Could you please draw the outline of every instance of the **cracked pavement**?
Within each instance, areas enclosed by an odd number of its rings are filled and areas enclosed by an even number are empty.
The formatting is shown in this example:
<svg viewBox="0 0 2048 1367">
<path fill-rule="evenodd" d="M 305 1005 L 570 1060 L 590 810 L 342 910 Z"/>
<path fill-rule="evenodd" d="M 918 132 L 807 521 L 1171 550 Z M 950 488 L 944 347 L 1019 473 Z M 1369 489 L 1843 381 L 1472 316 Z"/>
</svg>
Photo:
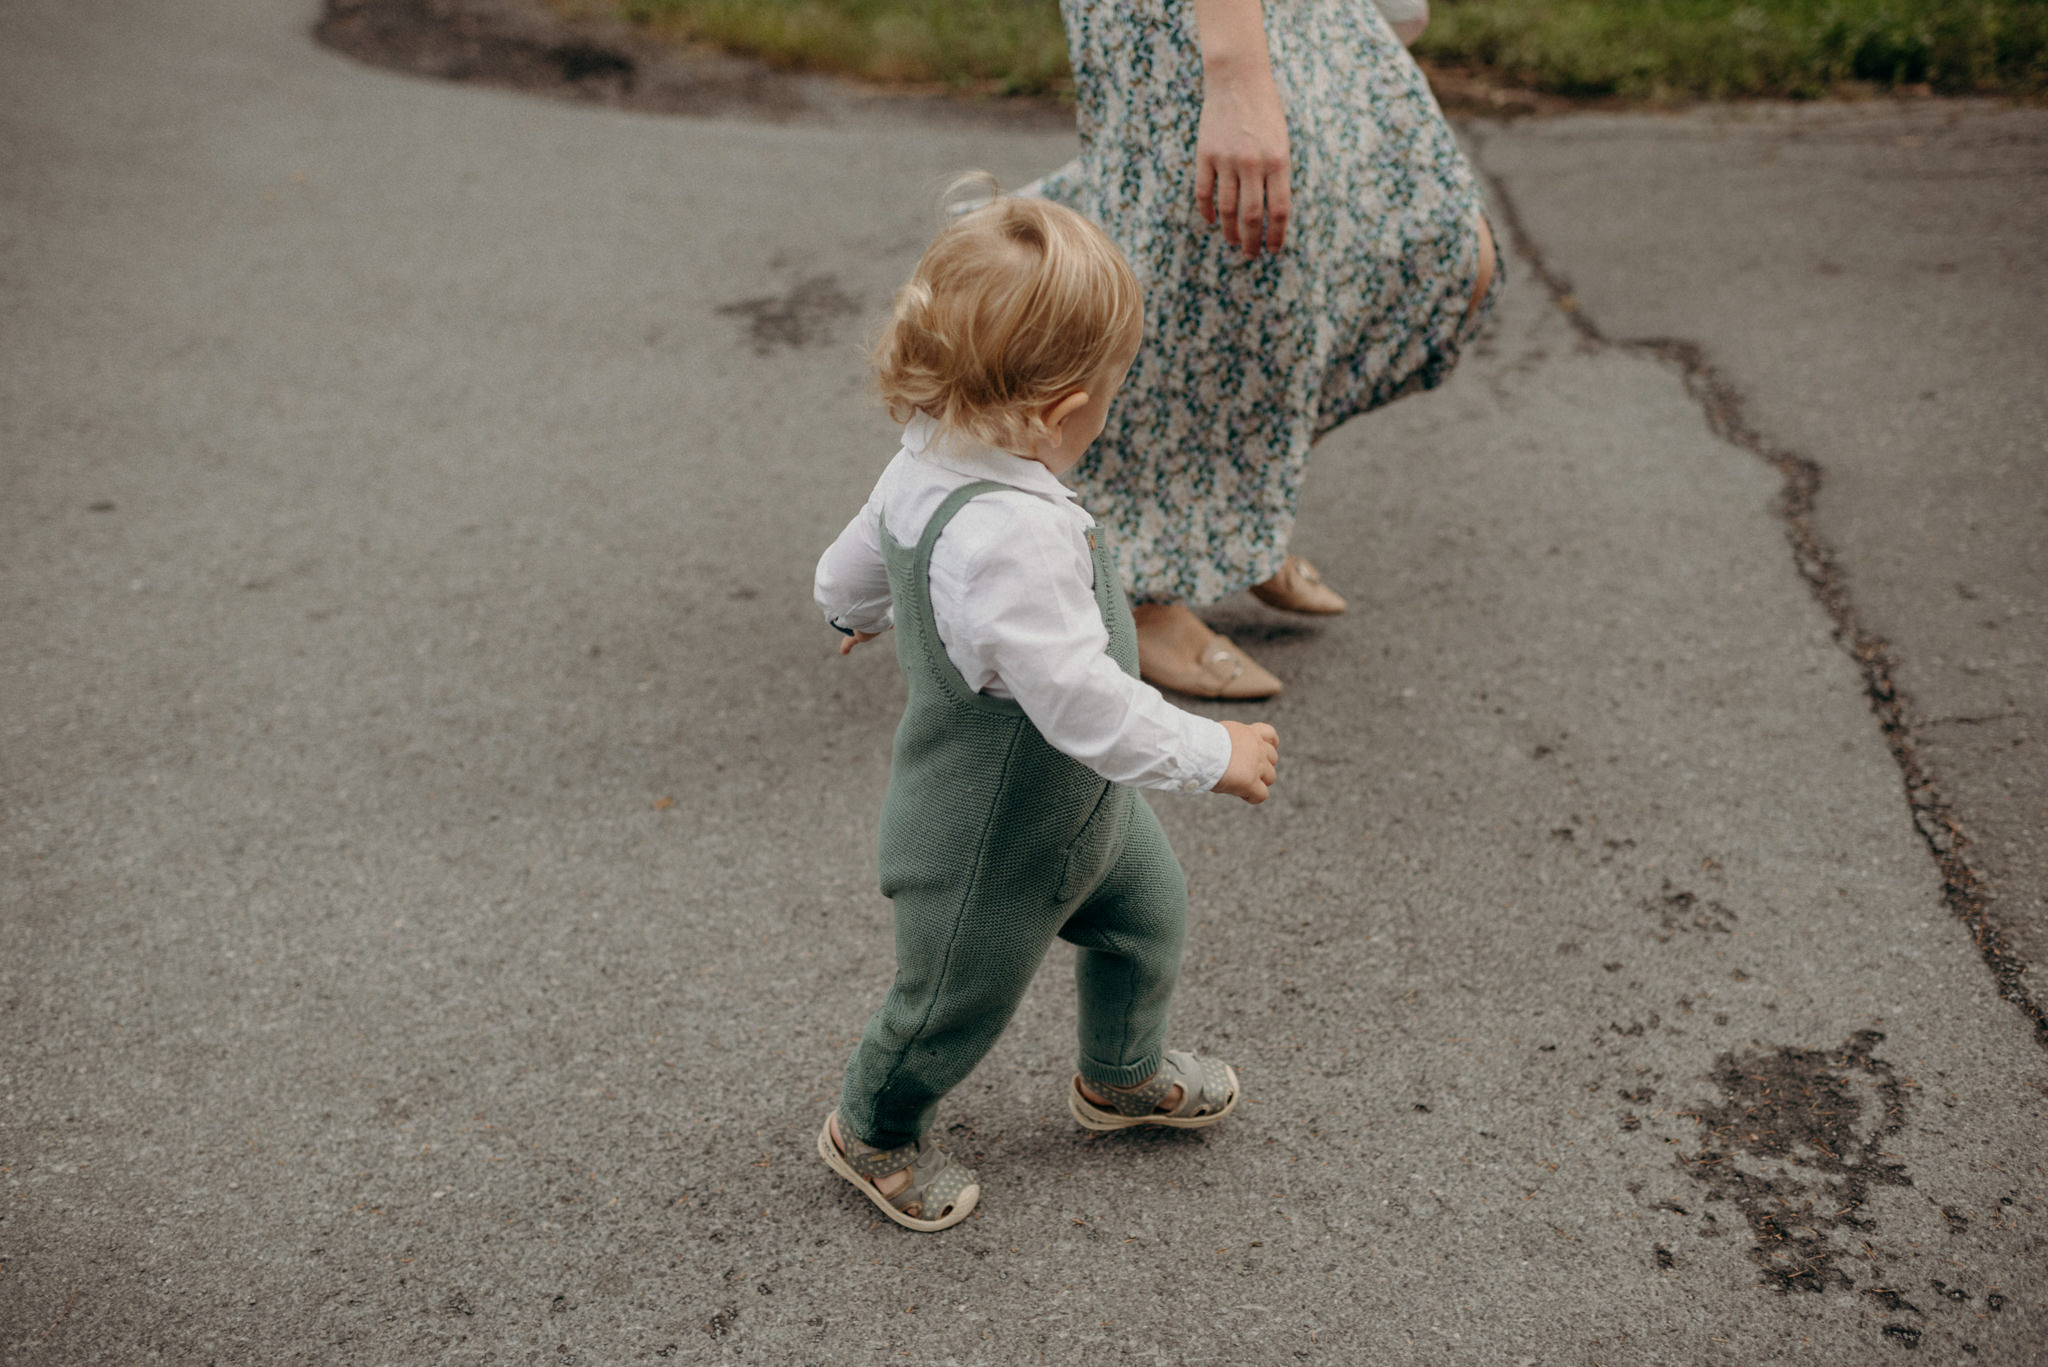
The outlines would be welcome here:
<svg viewBox="0 0 2048 1367">
<path fill-rule="evenodd" d="M 2048 1350 L 2048 1062 L 2018 969 L 2001 982 L 1973 931 L 2030 965 L 2043 945 L 2041 335 L 2048 114 L 1949 104 L 1577 117 L 1469 130 L 1528 242 L 1496 325 L 1449 385 L 1342 429 L 1319 449 L 1297 542 L 1353 600 L 1346 617 L 1308 626 L 1235 599 L 1214 618 L 1291 681 L 1273 705 L 1214 709 L 1280 727 L 1284 783 L 1267 806 L 1160 799 L 1196 905 L 1176 1033 L 1239 1063 L 1248 1104 L 1215 1132 L 1087 1137 L 1062 1112 L 1072 1016 L 1063 962 L 1050 963 L 1006 1038 L 940 1119 L 986 1182 L 976 1217 L 932 1239 L 884 1226 L 809 1153 L 842 1060 L 891 967 L 870 848 L 900 687 L 886 653 L 841 660 L 806 599 L 810 565 L 892 450 L 856 344 L 932 229 L 931 189 L 965 165 L 1016 183 L 1070 155 L 1069 133 L 860 110 L 806 123 L 661 117 L 428 82 L 357 66 L 311 44 L 312 7 L 211 0 L 167 10 L 23 0 L 0 13 L 0 350 L 0 630 L 0 934 L 0 1357 L 10 1363 L 1275 1362 L 1500 1364 L 2038 1362 Z M 1809 520 L 1842 599 L 1817 595 L 1787 539 L 1784 474 L 1759 449 L 1820 471 Z M 1841 605 L 1903 700 L 1886 730 Z M 1901 754 L 1938 790 L 1908 798 Z"/>
<path fill-rule="evenodd" d="M 1541 248 L 1549 284 L 1593 334 L 1709 369 L 1707 407 L 1761 457 L 1795 467 L 1795 542 L 1804 571 L 1864 662 L 1872 696 L 1901 760 L 1921 830 L 1945 868 L 1952 907 L 1974 922 L 1991 967 L 2048 1038 L 2039 998 L 2019 974 L 2048 955 L 2048 771 L 2038 751 L 2048 716 L 2041 669 L 2048 656 L 2048 407 L 2040 377 L 2048 351 L 2048 291 L 2031 257 L 2048 214 L 2048 119 L 1988 102 L 1909 102 L 1864 106 L 1727 108 L 1667 119 L 1587 119 L 1480 128 L 1489 167 Z"/>
</svg>

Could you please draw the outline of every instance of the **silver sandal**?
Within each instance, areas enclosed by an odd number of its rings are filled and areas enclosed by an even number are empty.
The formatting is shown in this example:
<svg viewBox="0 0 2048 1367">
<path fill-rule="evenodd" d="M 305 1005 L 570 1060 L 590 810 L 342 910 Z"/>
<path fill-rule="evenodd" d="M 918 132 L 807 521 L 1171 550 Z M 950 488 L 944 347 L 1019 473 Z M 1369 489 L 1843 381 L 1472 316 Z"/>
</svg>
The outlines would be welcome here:
<svg viewBox="0 0 2048 1367">
<path fill-rule="evenodd" d="M 1109 1110 L 1097 1105 L 1082 1092 L 1078 1075 L 1069 1087 L 1069 1108 L 1077 1122 L 1087 1129 L 1102 1132 L 1152 1125 L 1179 1128 L 1199 1128 L 1218 1123 L 1237 1106 L 1242 1091 L 1234 1068 L 1220 1060 L 1184 1051 L 1168 1051 L 1157 1073 L 1147 1082 L 1128 1089 L 1096 1085 L 1112 1099 Z M 1159 1103 L 1178 1083 L 1184 1091 L 1180 1103 L 1171 1111 L 1158 1110 Z"/>
<path fill-rule="evenodd" d="M 819 1130 L 817 1150 L 830 1168 L 860 1189 L 893 1222 L 919 1232 L 936 1232 L 961 1222 L 975 1209 L 981 1191 L 975 1173 L 932 1144 L 928 1134 L 913 1143 L 886 1150 L 873 1149 L 842 1130 L 841 1137 L 847 1148 L 842 1152 L 831 1131 L 836 1110 Z M 892 1196 L 884 1196 L 874 1182 L 879 1178 L 910 1167 L 910 1183 Z M 922 1218 L 930 1209 L 939 1212 L 935 1218 Z"/>
</svg>

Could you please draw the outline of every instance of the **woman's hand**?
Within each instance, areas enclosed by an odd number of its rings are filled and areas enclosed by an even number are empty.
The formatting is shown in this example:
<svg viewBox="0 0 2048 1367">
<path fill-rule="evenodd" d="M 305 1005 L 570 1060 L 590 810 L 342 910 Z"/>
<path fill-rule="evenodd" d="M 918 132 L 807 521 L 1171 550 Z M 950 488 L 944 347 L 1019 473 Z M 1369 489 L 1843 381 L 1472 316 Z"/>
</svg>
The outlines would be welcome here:
<svg viewBox="0 0 2048 1367">
<path fill-rule="evenodd" d="M 1289 180 L 1290 153 L 1285 114 L 1270 68 L 1260 0 L 1195 0 L 1194 6 L 1203 61 L 1204 91 L 1196 145 L 1196 200 L 1205 222 L 1220 225 L 1228 242 L 1249 257 L 1283 248 L 1291 209 Z"/>
</svg>

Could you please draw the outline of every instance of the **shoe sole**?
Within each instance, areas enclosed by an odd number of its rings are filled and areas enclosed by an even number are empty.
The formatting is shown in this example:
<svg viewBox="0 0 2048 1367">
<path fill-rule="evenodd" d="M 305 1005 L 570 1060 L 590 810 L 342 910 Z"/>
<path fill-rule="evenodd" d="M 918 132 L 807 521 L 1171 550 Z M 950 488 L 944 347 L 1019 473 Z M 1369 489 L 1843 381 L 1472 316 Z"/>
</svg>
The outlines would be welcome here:
<svg viewBox="0 0 2048 1367">
<path fill-rule="evenodd" d="M 1262 701 L 1278 696 L 1285 685 L 1276 685 L 1270 689 L 1261 687 L 1238 693 L 1204 691 L 1160 678 L 1153 675 L 1144 675 L 1143 680 L 1162 690 L 1197 700 L 1245 702 Z"/>
<path fill-rule="evenodd" d="M 1276 594 L 1270 597 L 1260 591 L 1259 587 L 1255 586 L 1249 591 L 1261 603 L 1274 610 L 1309 616 L 1329 616 L 1342 615 L 1348 611 L 1348 602 L 1335 607 L 1321 607 L 1309 606 L 1287 600 Z"/>
<path fill-rule="evenodd" d="M 1094 1132 L 1109 1132 L 1144 1127 L 1160 1127 L 1182 1129 L 1197 1129 L 1218 1123 L 1232 1113 L 1244 1094 L 1234 1067 L 1226 1063 L 1231 1091 L 1229 1100 L 1222 1109 L 1211 1114 L 1184 1118 L 1156 1114 L 1132 1117 L 1099 1108 L 1084 1097 L 1076 1079 L 1070 1086 L 1068 1099 L 1070 1112 L 1079 1125 Z"/>
<path fill-rule="evenodd" d="M 967 1186 L 951 1213 L 937 1220 L 925 1220 L 909 1216 L 894 1207 L 873 1183 L 858 1174 L 845 1159 L 831 1137 L 831 1118 L 829 1114 L 818 1135 L 817 1146 L 820 1156 L 832 1170 L 860 1190 L 891 1220 L 901 1226 L 919 1232 L 936 1232 L 952 1227 L 968 1217 L 978 1204 L 979 1182 Z"/>
</svg>

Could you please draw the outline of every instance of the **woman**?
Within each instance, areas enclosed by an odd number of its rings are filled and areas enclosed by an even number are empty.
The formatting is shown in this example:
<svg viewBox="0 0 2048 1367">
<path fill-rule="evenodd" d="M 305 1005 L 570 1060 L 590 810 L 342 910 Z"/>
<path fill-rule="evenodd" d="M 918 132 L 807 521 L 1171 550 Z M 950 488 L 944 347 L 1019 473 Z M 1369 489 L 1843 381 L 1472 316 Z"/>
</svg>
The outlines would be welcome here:
<svg viewBox="0 0 2048 1367">
<path fill-rule="evenodd" d="M 1281 682 L 1207 627 L 1192 609 L 1247 587 L 1273 608 L 1315 614 L 1342 612 L 1345 601 L 1287 548 L 1310 444 L 1345 419 L 1442 381 L 1498 291 L 1494 247 L 1471 172 L 1421 74 L 1370 0 L 1063 0 L 1079 106 L 1082 155 L 1036 189 L 1100 222 L 1134 262 L 1147 294 L 1145 345 L 1101 439 L 1074 478 L 1085 506 L 1116 529 L 1118 563 L 1136 602 L 1142 674 L 1154 683 L 1200 697 L 1251 698 L 1277 694 Z"/>
</svg>

